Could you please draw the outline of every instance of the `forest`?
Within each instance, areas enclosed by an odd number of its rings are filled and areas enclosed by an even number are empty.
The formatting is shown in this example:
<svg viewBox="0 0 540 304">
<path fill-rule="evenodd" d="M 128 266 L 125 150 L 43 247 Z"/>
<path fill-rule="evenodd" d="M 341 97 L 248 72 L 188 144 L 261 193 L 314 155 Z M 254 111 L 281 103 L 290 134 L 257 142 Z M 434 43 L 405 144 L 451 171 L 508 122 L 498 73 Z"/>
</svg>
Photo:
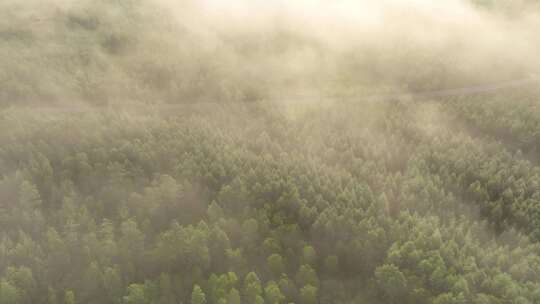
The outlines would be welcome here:
<svg viewBox="0 0 540 304">
<path fill-rule="evenodd" d="M 428 1 L 324 1 L 271 4 L 246 1 L 92 0 L 0 0 L 0 304 L 531 304 L 540 303 L 540 88 L 540 60 L 533 55 L 540 51 L 540 7 L 533 1 L 449 1 L 439 4 Z M 440 96 L 419 93 L 497 83 L 519 79 L 531 80 L 520 86 Z"/>
</svg>

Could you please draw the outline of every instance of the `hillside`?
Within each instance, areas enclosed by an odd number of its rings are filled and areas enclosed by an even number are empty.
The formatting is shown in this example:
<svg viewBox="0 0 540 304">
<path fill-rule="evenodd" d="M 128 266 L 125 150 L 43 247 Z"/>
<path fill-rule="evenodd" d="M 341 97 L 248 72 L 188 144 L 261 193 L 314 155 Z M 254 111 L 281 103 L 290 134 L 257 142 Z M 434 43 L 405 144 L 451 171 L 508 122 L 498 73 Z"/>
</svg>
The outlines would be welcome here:
<svg viewBox="0 0 540 304">
<path fill-rule="evenodd" d="M 0 1 L 0 304 L 368 304 L 540 304 L 540 98 L 537 54 L 540 49 L 535 6 L 527 1 L 448 1 L 443 4 L 426 1 L 324 1 L 272 4 L 254 1 L 83 0 Z"/>
<path fill-rule="evenodd" d="M 235 10 L 235 6 L 209 7 L 198 1 L 85 0 L 17 1 L 5 0 L 0 5 L 0 84 L 0 106 L 33 105 L 181 104 L 197 102 L 221 102 L 252 101 L 286 96 L 305 91 L 322 95 L 350 94 L 363 95 L 384 92 L 425 91 L 520 79 L 540 69 L 534 51 L 540 42 L 532 29 L 538 24 L 536 18 L 521 18 L 519 23 L 469 8 L 464 12 L 444 11 L 445 6 L 430 8 L 440 16 L 432 15 L 430 11 L 407 11 L 398 5 L 391 9 L 365 2 L 365 9 L 372 9 L 382 16 L 376 23 L 367 16 L 354 17 L 355 11 L 363 8 L 329 7 L 329 14 L 344 14 L 343 20 L 321 19 L 317 6 L 310 6 L 303 14 L 298 6 L 284 12 L 259 4 L 247 5 Z M 460 18 L 462 24 L 444 21 Z M 510 53 L 504 46 L 510 44 L 513 49 Z M 493 31 L 501 34 L 493 38 Z M 407 14 L 397 19 L 396 14 Z"/>
</svg>

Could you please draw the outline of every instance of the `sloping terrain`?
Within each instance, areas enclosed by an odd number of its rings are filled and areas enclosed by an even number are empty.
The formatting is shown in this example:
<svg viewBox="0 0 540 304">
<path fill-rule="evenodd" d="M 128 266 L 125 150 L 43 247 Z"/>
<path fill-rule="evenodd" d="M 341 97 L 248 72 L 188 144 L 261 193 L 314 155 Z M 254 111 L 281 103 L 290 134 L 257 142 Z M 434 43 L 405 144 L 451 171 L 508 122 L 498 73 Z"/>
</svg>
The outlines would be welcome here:
<svg viewBox="0 0 540 304">
<path fill-rule="evenodd" d="M 0 304 L 240 304 L 344 304 L 355 303 L 396 304 L 540 304 L 540 95 L 537 76 L 538 20 L 529 1 L 447 1 L 443 4 L 420 0 L 404 4 L 399 1 L 320 2 L 279 5 L 247 1 L 90 0 L 0 1 Z"/>
<path fill-rule="evenodd" d="M 2 140 L 0 155 L 2 206 L 2 297 L 12 297 L 21 303 L 45 303 L 42 294 L 59 299 L 74 297 L 78 303 L 174 303 L 204 296 L 209 304 L 222 301 L 324 303 L 368 302 L 373 303 L 474 303 L 513 302 L 534 303 L 539 300 L 540 260 L 538 212 L 540 169 L 490 136 L 465 134 L 453 115 L 447 114 L 447 104 L 409 101 L 400 103 L 341 105 L 296 115 L 293 120 L 264 104 L 222 106 L 216 103 L 212 114 L 194 109 L 179 116 L 156 113 L 138 114 L 114 111 L 42 114 L 13 109 L 1 114 Z"/>
</svg>

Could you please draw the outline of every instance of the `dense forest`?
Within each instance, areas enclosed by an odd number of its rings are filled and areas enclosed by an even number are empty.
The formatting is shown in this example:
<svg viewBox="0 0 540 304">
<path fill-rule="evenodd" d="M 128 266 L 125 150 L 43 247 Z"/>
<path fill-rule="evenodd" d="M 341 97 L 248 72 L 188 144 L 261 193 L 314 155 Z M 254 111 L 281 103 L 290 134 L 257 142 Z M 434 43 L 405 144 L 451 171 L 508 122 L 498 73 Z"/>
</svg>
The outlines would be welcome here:
<svg viewBox="0 0 540 304">
<path fill-rule="evenodd" d="M 515 18 L 538 7 L 526 1 L 474 1 L 463 7 L 483 18 L 470 27 L 494 29 L 495 20 L 514 25 L 487 47 L 488 37 L 473 46 L 456 46 L 458 30 L 446 35 L 441 44 L 411 36 L 397 49 L 391 39 L 375 43 L 375 33 L 363 32 L 366 43 L 337 43 L 327 37 L 306 34 L 330 23 L 295 30 L 285 16 L 270 27 L 264 16 L 255 14 L 253 29 L 235 24 L 235 18 L 221 20 L 194 1 L 91 0 L 0 1 L 0 304 L 370 304 L 540 304 L 540 94 L 538 82 L 481 93 L 428 97 L 413 93 L 530 77 L 538 62 L 520 60 L 525 55 L 537 53 L 533 16 Z M 514 45 L 514 52 L 499 48 L 518 27 L 528 42 Z M 384 19 L 388 36 L 399 37 L 401 25 Z M 435 21 L 424 16 L 421 26 Z"/>
</svg>

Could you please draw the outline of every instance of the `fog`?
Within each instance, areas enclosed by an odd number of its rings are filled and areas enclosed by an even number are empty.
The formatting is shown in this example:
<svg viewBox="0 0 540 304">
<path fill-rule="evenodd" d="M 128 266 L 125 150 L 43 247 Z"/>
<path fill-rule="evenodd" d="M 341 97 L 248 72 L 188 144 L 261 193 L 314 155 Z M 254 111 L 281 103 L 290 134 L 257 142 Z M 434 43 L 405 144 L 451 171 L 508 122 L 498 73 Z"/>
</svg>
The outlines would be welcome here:
<svg viewBox="0 0 540 304">
<path fill-rule="evenodd" d="M 474 303 L 540 303 L 540 88 L 540 6 L 533 1 L 467 0 L 356 0 L 0 0 L 0 304 L 179 304 L 221 304 Z"/>
<path fill-rule="evenodd" d="M 475 3 L 455 0 L 438 2 L 418 0 L 412 1 L 252 1 L 186 0 L 122 1 L 54 0 L 45 4 L 38 1 L 6 1 L 1 4 L 0 35 L 2 39 L 1 79 L 5 87 L 0 96 L 1 104 L 89 102 L 93 104 L 121 104 L 127 102 L 158 103 L 186 103 L 198 101 L 224 102 L 269 99 L 294 99 L 300 96 L 359 96 L 402 91 L 417 92 L 471 86 L 525 78 L 538 71 L 540 43 L 538 10 L 535 5 L 511 1 Z"/>
<path fill-rule="evenodd" d="M 507 10 L 489 9 L 477 6 L 468 1 L 300 1 L 199 1 L 179 9 L 174 5 L 170 6 L 178 22 L 204 38 L 200 40 L 216 50 L 231 51 L 240 69 L 245 65 L 255 66 L 255 75 L 265 79 L 277 80 L 280 86 L 289 81 L 308 90 L 334 85 L 342 89 L 389 86 L 401 89 L 422 90 L 463 86 L 523 77 L 538 70 L 538 60 L 536 54 L 540 46 L 540 37 L 537 32 L 540 24 L 536 10 L 522 10 L 518 13 Z"/>
</svg>

